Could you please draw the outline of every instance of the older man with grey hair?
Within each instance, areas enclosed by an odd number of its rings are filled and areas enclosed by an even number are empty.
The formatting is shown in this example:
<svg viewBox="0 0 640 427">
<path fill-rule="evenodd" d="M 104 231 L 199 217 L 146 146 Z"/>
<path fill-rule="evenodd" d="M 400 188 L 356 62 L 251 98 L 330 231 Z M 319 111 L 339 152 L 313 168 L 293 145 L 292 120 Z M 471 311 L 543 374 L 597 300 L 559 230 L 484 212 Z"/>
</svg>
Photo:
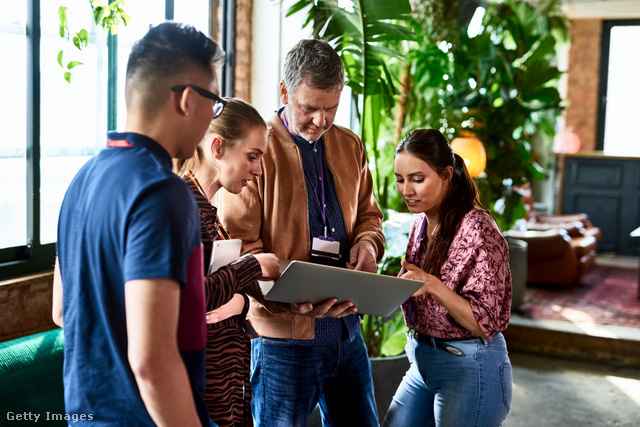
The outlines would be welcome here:
<svg viewBox="0 0 640 427">
<path fill-rule="evenodd" d="M 224 220 L 232 236 L 243 239 L 244 252 L 272 252 L 282 259 L 299 260 L 339 267 L 374 272 L 384 250 L 384 238 L 381 227 L 383 216 L 372 195 L 372 181 L 363 144 L 351 130 L 333 124 L 344 84 L 344 70 L 339 56 L 328 43 L 318 40 L 301 40 L 287 55 L 284 68 L 284 79 L 280 84 L 280 97 L 284 106 L 268 121 L 274 130 L 270 136 L 268 152 L 263 159 L 263 175 L 255 180 L 240 195 L 227 195 L 222 199 Z M 253 340 L 251 381 L 253 392 L 252 406 L 257 426 L 306 426 L 310 412 L 319 403 L 325 425 L 369 426 L 378 424 L 370 364 L 359 326 L 360 321 L 352 302 L 338 303 L 335 298 L 320 304 L 285 304 L 265 300 L 257 284 L 251 291 L 252 300 L 249 316 L 262 338 Z"/>
</svg>

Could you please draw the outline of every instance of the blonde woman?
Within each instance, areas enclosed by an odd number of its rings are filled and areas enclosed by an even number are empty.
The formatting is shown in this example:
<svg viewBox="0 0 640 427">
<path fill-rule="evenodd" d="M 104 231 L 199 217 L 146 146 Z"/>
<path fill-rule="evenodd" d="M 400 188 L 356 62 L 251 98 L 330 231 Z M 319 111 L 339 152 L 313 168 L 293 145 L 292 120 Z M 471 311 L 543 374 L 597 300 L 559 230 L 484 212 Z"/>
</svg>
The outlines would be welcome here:
<svg viewBox="0 0 640 427">
<path fill-rule="evenodd" d="M 250 403 L 251 399 L 250 375 L 250 344 L 251 326 L 245 318 L 249 305 L 248 299 L 243 291 L 249 284 L 260 278 L 276 277 L 278 273 L 278 258 L 272 254 L 245 255 L 210 275 L 206 275 L 211 254 L 213 241 L 231 237 L 219 220 L 216 208 L 210 203 L 220 188 L 238 194 L 253 179 L 261 175 L 260 161 L 267 149 L 267 126 L 258 112 L 249 104 L 238 99 L 226 98 L 224 112 L 212 121 L 194 156 L 186 161 L 175 160 L 175 171 L 183 178 L 195 196 L 200 212 L 205 265 L 205 280 L 207 307 L 207 361 L 206 400 L 212 421 L 220 426 L 253 426 Z"/>
</svg>

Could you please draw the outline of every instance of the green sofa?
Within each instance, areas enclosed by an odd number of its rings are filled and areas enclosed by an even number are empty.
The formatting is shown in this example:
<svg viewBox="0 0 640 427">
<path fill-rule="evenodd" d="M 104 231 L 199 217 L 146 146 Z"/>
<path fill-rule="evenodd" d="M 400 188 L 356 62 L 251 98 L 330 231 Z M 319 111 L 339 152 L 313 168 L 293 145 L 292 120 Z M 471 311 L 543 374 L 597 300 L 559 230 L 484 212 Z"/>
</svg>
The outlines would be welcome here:
<svg viewBox="0 0 640 427">
<path fill-rule="evenodd" d="M 37 424 L 52 425 L 68 425 L 65 419 L 62 370 L 63 370 L 63 359 L 64 337 L 62 329 L 52 330 L 0 343 L 0 426 L 9 425 L 34 425 L 38 416 Z"/>
</svg>

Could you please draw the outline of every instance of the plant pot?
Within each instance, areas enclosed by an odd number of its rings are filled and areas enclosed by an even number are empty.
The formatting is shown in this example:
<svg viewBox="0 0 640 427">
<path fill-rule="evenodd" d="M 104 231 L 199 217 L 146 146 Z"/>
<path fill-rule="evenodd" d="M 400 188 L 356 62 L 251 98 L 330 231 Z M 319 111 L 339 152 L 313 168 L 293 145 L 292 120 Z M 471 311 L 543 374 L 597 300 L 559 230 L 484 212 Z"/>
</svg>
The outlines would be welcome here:
<svg viewBox="0 0 640 427">
<path fill-rule="evenodd" d="M 512 280 L 512 311 L 518 308 L 523 302 L 526 288 L 528 268 L 527 259 L 528 247 L 528 243 L 522 240 L 507 237 L 509 252 L 509 262 Z"/>
<path fill-rule="evenodd" d="M 407 355 L 405 353 L 392 357 L 386 357 L 370 358 L 372 374 L 374 385 L 375 398 L 380 422 L 381 424 L 387 412 L 393 397 L 405 373 L 409 369 L 410 365 Z"/>
</svg>

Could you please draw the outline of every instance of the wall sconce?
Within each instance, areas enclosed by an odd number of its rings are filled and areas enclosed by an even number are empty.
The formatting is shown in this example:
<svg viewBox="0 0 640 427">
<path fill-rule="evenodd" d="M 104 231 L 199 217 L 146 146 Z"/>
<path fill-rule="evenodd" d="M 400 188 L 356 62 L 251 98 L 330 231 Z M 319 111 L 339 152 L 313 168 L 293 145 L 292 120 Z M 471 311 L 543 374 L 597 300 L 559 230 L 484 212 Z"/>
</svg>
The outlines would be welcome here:
<svg viewBox="0 0 640 427">
<path fill-rule="evenodd" d="M 554 147 L 555 151 L 563 153 L 574 154 L 581 150 L 581 141 L 578 135 L 574 132 L 569 129 L 562 133 L 557 136 L 554 142 Z"/>
<path fill-rule="evenodd" d="M 451 147 L 454 153 L 458 154 L 463 159 L 470 174 L 474 178 L 479 176 L 484 170 L 486 166 L 486 153 L 483 145 L 481 141 L 474 137 L 460 137 L 454 139 L 451 143 Z"/>
</svg>

